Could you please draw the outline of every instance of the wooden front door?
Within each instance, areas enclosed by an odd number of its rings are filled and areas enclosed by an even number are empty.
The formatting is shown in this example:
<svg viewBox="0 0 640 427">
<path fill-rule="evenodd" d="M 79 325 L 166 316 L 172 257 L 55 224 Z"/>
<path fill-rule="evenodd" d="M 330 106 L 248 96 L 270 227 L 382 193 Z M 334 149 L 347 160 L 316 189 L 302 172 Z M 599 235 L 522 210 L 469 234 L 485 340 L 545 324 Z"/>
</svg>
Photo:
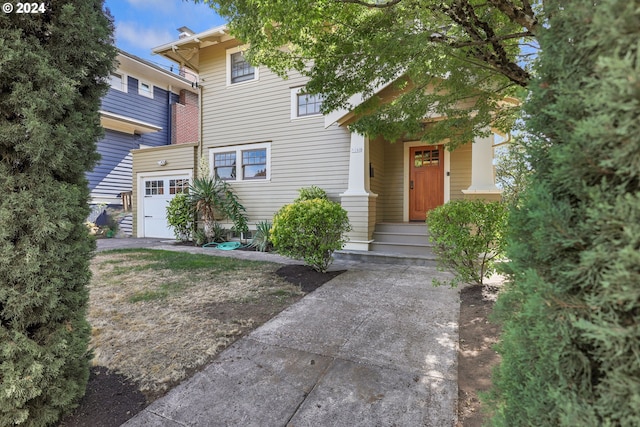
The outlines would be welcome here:
<svg viewBox="0 0 640 427">
<path fill-rule="evenodd" d="M 409 206 L 409 220 L 414 221 L 425 221 L 427 211 L 444 204 L 444 157 L 443 146 L 432 146 L 410 147 Z"/>
</svg>

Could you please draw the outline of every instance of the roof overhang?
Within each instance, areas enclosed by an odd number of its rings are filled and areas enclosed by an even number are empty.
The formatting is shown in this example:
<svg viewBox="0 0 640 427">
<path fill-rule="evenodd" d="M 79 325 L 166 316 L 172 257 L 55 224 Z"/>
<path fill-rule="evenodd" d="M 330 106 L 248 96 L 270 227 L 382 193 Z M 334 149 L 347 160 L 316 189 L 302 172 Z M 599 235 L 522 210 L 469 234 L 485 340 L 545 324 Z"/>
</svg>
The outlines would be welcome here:
<svg viewBox="0 0 640 427">
<path fill-rule="evenodd" d="M 225 24 L 190 36 L 184 37 L 172 42 L 157 47 L 152 49 L 152 53 L 161 55 L 177 63 L 188 67 L 199 73 L 199 53 L 200 49 L 235 39 L 230 35 L 228 27 Z"/>
<path fill-rule="evenodd" d="M 163 69 L 143 59 L 124 51 L 120 50 L 117 56 L 118 70 L 128 74 L 144 76 L 164 88 L 170 86 L 176 90 L 184 89 L 196 93 L 197 91 L 192 87 L 192 82 L 178 75 Z"/>
<path fill-rule="evenodd" d="M 130 134 L 136 134 L 140 135 L 142 134 L 158 132 L 162 130 L 162 127 L 124 116 L 104 111 L 100 111 L 100 121 L 103 128 Z"/>
</svg>

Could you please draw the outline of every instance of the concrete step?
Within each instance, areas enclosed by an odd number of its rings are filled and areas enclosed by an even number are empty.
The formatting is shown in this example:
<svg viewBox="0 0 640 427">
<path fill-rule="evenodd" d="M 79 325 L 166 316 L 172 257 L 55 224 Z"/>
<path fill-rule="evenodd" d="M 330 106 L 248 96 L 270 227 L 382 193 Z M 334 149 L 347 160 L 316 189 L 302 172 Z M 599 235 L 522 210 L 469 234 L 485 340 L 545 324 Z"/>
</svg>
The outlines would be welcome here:
<svg viewBox="0 0 640 427">
<path fill-rule="evenodd" d="M 383 232 L 375 231 L 373 234 L 373 240 L 377 242 L 396 243 L 400 243 L 421 245 L 428 244 L 429 240 L 428 235 L 420 233 L 420 234 L 409 233 L 389 232 Z"/>
<path fill-rule="evenodd" d="M 407 265 L 428 266 L 434 267 L 437 265 L 435 257 L 428 255 L 415 255 L 384 253 L 373 251 L 342 250 L 334 252 L 334 260 L 339 261 L 348 261 L 367 262 L 381 264 Z"/>
<path fill-rule="evenodd" d="M 427 227 L 426 223 L 422 222 L 413 222 L 409 223 L 380 223 L 376 224 L 376 232 L 392 233 L 415 234 L 421 234 L 425 235 L 428 234 Z"/>
<path fill-rule="evenodd" d="M 370 244 L 370 250 L 375 252 L 395 254 L 423 256 L 432 256 L 432 246 L 427 244 L 417 244 L 393 242 L 379 242 L 375 241 Z"/>
</svg>

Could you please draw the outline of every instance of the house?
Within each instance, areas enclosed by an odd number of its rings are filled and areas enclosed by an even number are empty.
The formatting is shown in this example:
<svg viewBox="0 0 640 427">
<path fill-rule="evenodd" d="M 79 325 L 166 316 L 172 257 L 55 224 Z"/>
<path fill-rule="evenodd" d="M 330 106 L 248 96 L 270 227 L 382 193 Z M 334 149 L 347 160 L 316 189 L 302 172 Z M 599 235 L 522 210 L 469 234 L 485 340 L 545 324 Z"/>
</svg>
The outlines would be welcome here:
<svg viewBox="0 0 640 427">
<path fill-rule="evenodd" d="M 321 98 L 301 93 L 306 79 L 293 71 L 285 81 L 265 67 L 253 67 L 244 60 L 242 43 L 230 35 L 225 25 L 196 34 L 188 34 L 175 41 L 155 48 L 154 52 L 197 71 L 202 101 L 202 143 L 196 150 L 198 158 L 205 158 L 212 172 L 229 182 L 245 207 L 252 223 L 271 218 L 278 209 L 295 198 L 299 188 L 316 185 L 327 191 L 330 199 L 340 202 L 347 211 L 353 228 L 346 249 L 366 251 L 379 250 L 384 242 L 382 225 L 389 223 L 412 225 L 413 220 L 423 225 L 427 211 L 450 200 L 469 198 L 497 199 L 501 196 L 493 177 L 493 136 L 477 139 L 449 153 L 442 145 L 428 146 L 419 141 L 391 142 L 350 132 L 347 125 L 352 118 L 350 111 L 337 111 L 325 116 L 320 113 Z M 184 175 L 193 176 L 196 168 L 183 152 L 174 161 Z M 144 221 L 149 212 L 145 206 L 136 210 L 137 236 L 148 236 Z M 133 162 L 152 165 L 160 158 L 139 151 Z M 137 177 L 138 187 L 147 186 L 147 176 L 161 177 L 161 167 Z M 139 203 L 146 203 L 142 192 L 134 188 L 134 197 Z"/>
<path fill-rule="evenodd" d="M 91 172 L 87 173 L 93 210 L 89 220 L 94 223 L 100 215 L 106 216 L 105 207 L 109 208 L 110 214 L 117 217 L 122 233 L 132 235 L 132 149 L 161 147 L 173 144 L 196 143 L 199 135 L 198 91 L 194 87 L 195 75 L 191 76 L 192 80 L 165 70 L 147 61 L 120 50 L 117 55 L 117 69 L 110 76 L 110 87 L 102 102 L 100 113 L 101 124 L 105 130 L 104 138 L 98 142 L 97 148 L 102 158 Z"/>
</svg>

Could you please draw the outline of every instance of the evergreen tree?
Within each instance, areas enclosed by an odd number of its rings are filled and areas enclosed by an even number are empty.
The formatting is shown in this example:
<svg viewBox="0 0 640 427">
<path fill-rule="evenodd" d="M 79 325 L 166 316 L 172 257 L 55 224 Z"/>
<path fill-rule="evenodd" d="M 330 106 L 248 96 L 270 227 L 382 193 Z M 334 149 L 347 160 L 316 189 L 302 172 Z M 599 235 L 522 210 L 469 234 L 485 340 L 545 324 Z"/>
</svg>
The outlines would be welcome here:
<svg viewBox="0 0 640 427">
<path fill-rule="evenodd" d="M 45 10 L 30 14 L 0 13 L 0 425 L 48 425 L 57 421 L 62 414 L 70 410 L 85 391 L 88 374 L 90 327 L 86 321 L 87 285 L 90 279 L 89 261 L 94 247 L 83 224 L 88 212 L 88 188 L 85 174 L 97 161 L 96 142 L 102 132 L 99 119 L 100 100 L 107 88 L 106 78 L 113 67 L 116 52 L 112 45 L 112 22 L 103 10 L 103 0 L 54 0 L 44 2 Z"/>
<path fill-rule="evenodd" d="M 527 106 L 529 129 L 533 136 L 526 144 L 534 172 L 519 206 L 511 215 L 510 283 L 497 302 L 497 311 L 504 322 L 501 346 L 502 362 L 496 371 L 492 396 L 493 424 L 507 426 L 640 426 L 640 224 L 640 0 L 548 0 L 544 3 L 547 20 L 539 37 L 541 50 L 530 101 Z"/>
</svg>

